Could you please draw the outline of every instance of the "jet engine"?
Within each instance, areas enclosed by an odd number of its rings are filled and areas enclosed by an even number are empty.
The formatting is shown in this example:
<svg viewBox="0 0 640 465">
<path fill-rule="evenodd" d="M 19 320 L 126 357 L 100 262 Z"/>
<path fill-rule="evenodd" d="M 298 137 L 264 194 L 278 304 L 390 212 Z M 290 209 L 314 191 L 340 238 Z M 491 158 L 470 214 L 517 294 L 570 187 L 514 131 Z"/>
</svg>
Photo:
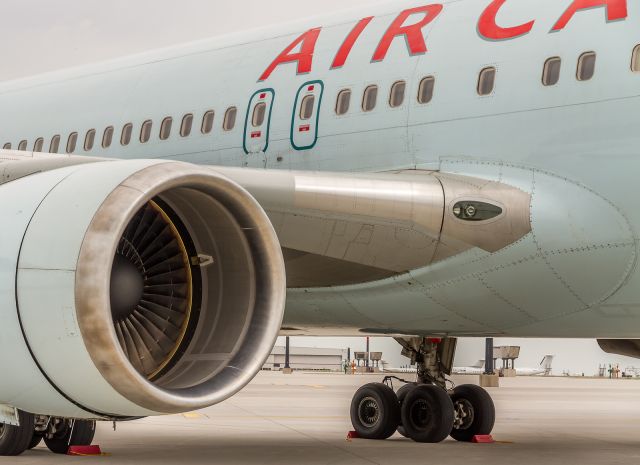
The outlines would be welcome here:
<svg viewBox="0 0 640 465">
<path fill-rule="evenodd" d="M 182 162 L 143 161 L 99 162 L 33 174 L 0 186 L 0 403 L 38 414 L 77 418 L 116 419 L 191 411 L 221 402 L 238 392 L 258 373 L 272 348 L 281 326 L 286 294 L 286 278 L 280 245 L 267 215 L 248 192 L 222 175 Z"/>
</svg>

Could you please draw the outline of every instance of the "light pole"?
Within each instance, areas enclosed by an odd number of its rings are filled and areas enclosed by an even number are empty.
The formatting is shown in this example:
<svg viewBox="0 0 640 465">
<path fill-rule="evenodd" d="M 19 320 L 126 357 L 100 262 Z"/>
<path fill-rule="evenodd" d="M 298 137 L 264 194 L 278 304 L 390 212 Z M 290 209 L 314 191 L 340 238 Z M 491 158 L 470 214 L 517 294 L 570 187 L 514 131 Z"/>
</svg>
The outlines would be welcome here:
<svg viewBox="0 0 640 465">
<path fill-rule="evenodd" d="M 290 337 L 288 336 L 286 337 L 285 350 L 285 367 L 283 368 L 289 369 L 290 367 Z"/>
<path fill-rule="evenodd" d="M 494 375 L 494 359 L 493 352 L 494 342 L 493 338 L 486 338 L 485 357 L 485 370 L 484 374 L 489 375 Z"/>
<path fill-rule="evenodd" d="M 369 371 L 370 359 L 370 337 L 366 337 L 366 366 L 367 372 Z"/>
</svg>

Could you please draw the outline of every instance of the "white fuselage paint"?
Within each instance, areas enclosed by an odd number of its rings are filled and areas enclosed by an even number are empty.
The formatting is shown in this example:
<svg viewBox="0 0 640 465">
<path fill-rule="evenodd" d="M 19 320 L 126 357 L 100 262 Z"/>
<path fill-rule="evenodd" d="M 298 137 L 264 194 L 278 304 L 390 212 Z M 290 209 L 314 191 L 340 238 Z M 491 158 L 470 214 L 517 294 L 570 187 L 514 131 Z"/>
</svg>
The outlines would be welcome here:
<svg viewBox="0 0 640 465">
<path fill-rule="evenodd" d="M 88 67 L 5 84 L 0 87 L 0 143 L 27 140 L 31 149 L 36 138 L 45 138 L 45 152 L 53 135 L 62 134 L 61 151 L 70 133 L 79 132 L 78 154 L 88 130 L 97 128 L 96 143 L 89 156 L 125 158 L 166 158 L 200 164 L 294 170 L 349 171 L 379 171 L 403 169 L 439 170 L 503 182 L 533 193 L 533 234 L 495 255 L 473 250 L 432 266 L 388 280 L 344 288 L 291 290 L 284 323 L 290 334 L 426 334 L 579 337 L 640 337 L 640 274 L 635 271 L 640 212 L 633 203 L 638 196 L 639 145 L 636 116 L 640 107 L 640 74 L 630 71 L 631 52 L 639 40 L 640 4 L 630 1 L 626 20 L 607 23 L 603 7 L 578 12 L 561 32 L 548 32 L 571 1 L 533 0 L 506 2 L 497 19 L 503 25 L 516 25 L 537 18 L 531 33 L 506 41 L 488 41 L 479 36 L 476 23 L 489 1 L 444 1 L 441 15 L 424 29 L 428 53 L 410 57 L 404 39 L 394 40 L 385 61 L 372 63 L 372 55 L 390 24 L 402 10 L 424 4 L 403 0 L 361 11 L 281 28 L 239 34 Z M 295 116 L 297 91 L 311 81 L 324 89 L 317 122 L 317 144 L 306 150 L 296 150 L 290 134 L 301 127 Z M 272 60 L 306 30 L 322 26 L 310 74 L 296 75 L 296 63 L 280 65 L 264 83 L 257 80 Z M 254 139 L 269 137 L 268 150 L 255 152 L 251 141 L 242 143 L 250 99 L 259 91 L 266 93 L 272 108 L 269 128 Z M 355 44 L 344 67 L 330 70 L 336 52 L 361 17 L 376 15 Z M 580 83 L 576 78 L 577 57 L 588 50 L 598 53 L 594 78 Z M 555 56 L 563 58 L 559 84 L 545 88 L 540 81 L 545 59 Z M 497 68 L 495 90 L 485 97 L 477 94 L 478 73 L 488 65 Z M 436 80 L 433 100 L 424 106 L 415 99 L 421 78 L 432 75 Z M 407 81 L 406 99 L 397 109 L 388 105 L 390 85 L 399 80 Z M 379 85 L 377 109 L 363 113 L 360 104 L 365 87 Z M 349 113 L 335 116 L 336 95 L 346 87 L 353 91 Z M 233 131 L 222 131 L 223 112 L 232 105 L 238 108 L 237 124 Z M 195 114 L 193 133 L 183 139 L 178 133 L 182 114 Z M 202 135 L 198 124 L 206 110 L 215 110 L 214 130 Z M 162 119 L 174 117 L 172 137 L 162 142 L 158 135 Z M 144 120 L 153 120 L 152 140 L 144 145 L 137 140 Z M 118 143 L 123 125 L 133 122 L 133 142 L 125 148 Z M 115 126 L 114 144 L 108 149 L 99 148 L 103 129 Z M 574 240 L 553 242 L 556 236 Z"/>
</svg>

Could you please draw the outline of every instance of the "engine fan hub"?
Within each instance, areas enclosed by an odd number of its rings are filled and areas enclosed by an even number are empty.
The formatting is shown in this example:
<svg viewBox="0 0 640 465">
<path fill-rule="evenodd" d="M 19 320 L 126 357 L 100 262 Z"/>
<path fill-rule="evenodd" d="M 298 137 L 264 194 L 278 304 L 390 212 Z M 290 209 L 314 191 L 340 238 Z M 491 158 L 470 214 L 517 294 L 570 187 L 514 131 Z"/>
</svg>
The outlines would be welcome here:
<svg viewBox="0 0 640 465">
<path fill-rule="evenodd" d="M 117 322 L 125 320 L 132 314 L 140 303 L 144 292 L 144 277 L 141 270 L 129 258 L 119 253 L 114 256 L 114 262 L 111 275 L 110 294 L 111 307 L 114 320 Z"/>
</svg>

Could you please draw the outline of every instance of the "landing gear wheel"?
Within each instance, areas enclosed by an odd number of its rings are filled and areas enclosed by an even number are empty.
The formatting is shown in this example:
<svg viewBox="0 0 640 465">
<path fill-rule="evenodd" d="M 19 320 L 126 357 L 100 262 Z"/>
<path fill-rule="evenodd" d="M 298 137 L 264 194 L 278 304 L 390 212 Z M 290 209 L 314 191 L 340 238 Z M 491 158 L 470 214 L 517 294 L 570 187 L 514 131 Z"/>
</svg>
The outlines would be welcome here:
<svg viewBox="0 0 640 465">
<path fill-rule="evenodd" d="M 86 446 L 91 445 L 95 434 L 95 421 L 76 420 L 74 421 L 69 421 L 67 427 L 62 429 L 52 438 L 45 438 L 45 443 L 51 452 L 58 454 L 66 454 L 70 446 Z"/>
<path fill-rule="evenodd" d="M 352 424 L 355 430 L 362 439 L 386 439 L 393 435 L 399 425 L 400 419 L 400 410 L 397 397 L 393 390 L 384 384 L 380 383 L 371 383 L 362 387 L 357 391 L 352 400 L 350 412 Z"/>
<path fill-rule="evenodd" d="M 18 411 L 18 417 L 20 426 L 13 426 L 4 424 L 0 424 L 0 456 L 16 456 L 21 454 L 27 450 L 32 439 L 35 426 L 34 421 L 34 415 L 22 411 Z"/>
<path fill-rule="evenodd" d="M 443 441 L 452 432 L 454 421 L 454 412 L 452 400 L 443 388 L 433 385 L 420 385 L 409 391 L 402 405 L 401 414 L 402 424 L 407 436 L 417 442 L 426 443 L 437 443 Z"/>
<path fill-rule="evenodd" d="M 408 383 L 403 386 L 398 390 L 396 394 L 397 396 L 400 409 L 402 409 L 402 405 L 408 393 L 418 385 L 415 383 Z M 398 433 L 403 436 L 408 438 L 405 429 L 402 424 L 401 420 L 397 429 Z"/>
<path fill-rule="evenodd" d="M 454 405 L 455 417 L 454 426 L 451 432 L 451 437 L 462 442 L 470 442 L 477 435 L 487 435 L 492 432 L 495 422 L 495 407 L 492 399 L 486 390 L 476 385 L 462 385 L 455 388 L 451 395 L 451 399 Z"/>
<path fill-rule="evenodd" d="M 35 432 L 33 435 L 32 439 L 28 446 L 28 450 L 34 449 L 36 447 L 40 444 L 43 438 L 43 436 L 39 433 Z"/>
</svg>

